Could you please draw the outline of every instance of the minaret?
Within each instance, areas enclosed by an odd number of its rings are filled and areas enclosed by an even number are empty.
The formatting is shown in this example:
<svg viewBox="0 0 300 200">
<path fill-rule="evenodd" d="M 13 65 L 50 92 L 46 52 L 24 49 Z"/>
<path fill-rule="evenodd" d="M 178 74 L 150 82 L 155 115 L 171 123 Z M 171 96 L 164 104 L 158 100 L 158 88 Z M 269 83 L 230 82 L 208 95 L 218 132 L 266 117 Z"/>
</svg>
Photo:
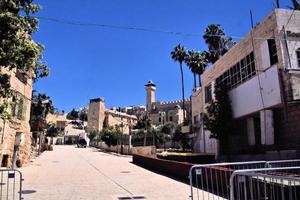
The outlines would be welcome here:
<svg viewBox="0 0 300 200">
<path fill-rule="evenodd" d="M 152 107 L 152 103 L 156 102 L 155 101 L 155 96 L 156 86 L 151 80 L 145 85 L 146 89 L 146 93 L 147 97 L 146 96 L 147 111 L 150 112 L 151 112 Z"/>
</svg>

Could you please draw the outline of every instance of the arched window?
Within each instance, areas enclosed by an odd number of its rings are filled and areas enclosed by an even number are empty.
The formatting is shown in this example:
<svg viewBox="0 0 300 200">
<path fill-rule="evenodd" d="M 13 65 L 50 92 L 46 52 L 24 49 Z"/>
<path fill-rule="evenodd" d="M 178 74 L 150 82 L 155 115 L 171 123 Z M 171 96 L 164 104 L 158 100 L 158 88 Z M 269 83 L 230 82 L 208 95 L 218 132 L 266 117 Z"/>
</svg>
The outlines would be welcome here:
<svg viewBox="0 0 300 200">
<path fill-rule="evenodd" d="M 296 51 L 296 53 L 298 64 L 299 69 L 300 67 L 300 49 L 299 47 Z"/>
</svg>

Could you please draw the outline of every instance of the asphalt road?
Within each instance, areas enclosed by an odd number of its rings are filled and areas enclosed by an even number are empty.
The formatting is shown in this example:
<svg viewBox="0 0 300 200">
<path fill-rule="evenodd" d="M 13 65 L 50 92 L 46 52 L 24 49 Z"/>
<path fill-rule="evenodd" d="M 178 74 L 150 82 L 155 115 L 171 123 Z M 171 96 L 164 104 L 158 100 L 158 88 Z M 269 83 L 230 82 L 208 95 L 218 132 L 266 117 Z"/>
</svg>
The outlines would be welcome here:
<svg viewBox="0 0 300 200">
<path fill-rule="evenodd" d="M 28 166 L 21 169 L 24 177 L 23 196 L 25 200 L 109 200 L 130 199 L 130 197 L 143 197 L 147 200 L 189 200 L 190 190 L 188 185 L 164 176 L 152 172 L 131 163 L 132 159 L 130 156 L 121 156 L 100 152 L 96 149 L 92 148 L 83 149 L 72 146 L 55 146 L 53 151 L 49 152 L 45 152 L 32 163 Z"/>
</svg>

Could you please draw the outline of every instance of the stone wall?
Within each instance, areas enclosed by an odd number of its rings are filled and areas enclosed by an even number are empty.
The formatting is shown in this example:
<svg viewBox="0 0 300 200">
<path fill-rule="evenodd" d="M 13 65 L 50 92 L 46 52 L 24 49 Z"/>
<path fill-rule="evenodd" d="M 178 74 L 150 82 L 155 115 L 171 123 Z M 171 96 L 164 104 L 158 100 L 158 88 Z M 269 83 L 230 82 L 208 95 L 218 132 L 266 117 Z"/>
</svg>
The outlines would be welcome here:
<svg viewBox="0 0 300 200">
<path fill-rule="evenodd" d="M 10 71 L 6 68 L 1 68 L 0 73 L 6 73 L 10 75 L 10 80 L 11 88 L 14 92 L 14 99 L 10 99 L 15 103 L 15 114 L 12 113 L 12 120 L 4 122 L 3 120 L 0 120 L 1 133 L 0 134 L 0 147 L 1 151 L 0 162 L 8 167 L 12 166 L 12 161 L 15 139 L 17 133 L 21 133 L 22 137 L 22 142 L 19 148 L 17 156 L 17 160 L 20 165 L 28 163 L 30 159 L 31 151 L 31 146 L 32 136 L 30 130 L 30 123 L 29 125 L 32 91 L 32 74 L 17 74 L 25 79 L 22 80 L 16 77 L 17 70 Z M 13 110 L 10 107 L 9 110 Z M 6 157 L 8 159 L 5 161 Z"/>
</svg>

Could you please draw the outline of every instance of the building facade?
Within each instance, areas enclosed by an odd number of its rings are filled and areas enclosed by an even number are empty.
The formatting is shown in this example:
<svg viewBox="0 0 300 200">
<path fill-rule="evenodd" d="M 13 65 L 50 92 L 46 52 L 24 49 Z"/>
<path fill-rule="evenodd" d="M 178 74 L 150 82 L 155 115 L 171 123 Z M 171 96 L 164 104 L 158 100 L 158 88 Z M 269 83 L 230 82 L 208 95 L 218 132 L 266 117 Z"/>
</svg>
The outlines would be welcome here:
<svg viewBox="0 0 300 200">
<path fill-rule="evenodd" d="M 106 109 L 105 106 L 105 102 L 103 98 L 99 98 L 95 99 L 91 99 L 89 105 L 88 115 L 87 132 L 100 131 L 105 127 L 114 126 L 118 125 L 122 127 L 123 134 L 130 134 L 130 132 L 131 128 L 135 125 L 137 121 L 137 117 L 134 115 L 130 115 L 126 113 L 118 111 L 115 109 Z"/>
<path fill-rule="evenodd" d="M 300 11 L 296 11 L 281 9 L 276 9 L 257 25 L 246 36 L 246 37 L 233 47 L 202 75 L 201 80 L 203 87 L 194 92 L 192 99 L 192 120 L 194 135 L 194 147 L 196 151 L 217 153 L 217 141 L 209 138 L 210 132 L 203 127 L 202 117 L 205 112 L 209 102 L 214 99 L 214 86 L 216 83 L 224 85 L 228 88 L 232 106 L 235 127 L 229 138 L 230 143 L 228 147 L 231 154 L 261 154 L 265 155 L 270 152 L 294 149 L 298 149 L 300 145 L 300 127 L 297 123 L 300 119 Z"/>
<path fill-rule="evenodd" d="M 0 74 L 8 74 L 10 77 L 10 81 L 9 79 L 11 89 L 13 92 L 13 97 L 7 100 L 11 102 L 8 109 L 11 116 L 11 120 L 6 120 L 0 119 L 0 138 L 0 155 L 1 167 L 10 167 L 12 166 L 14 147 L 18 140 L 22 140 L 17 154 L 17 165 L 20 166 L 28 162 L 30 158 L 31 152 L 31 144 L 32 136 L 30 130 L 30 123 L 29 125 L 32 91 L 33 77 L 33 73 L 29 74 L 18 71 L 16 69 L 10 70 L 7 68 L 0 67 Z M 3 103 L 5 99 L 0 99 L 1 103 Z"/>
<path fill-rule="evenodd" d="M 156 97 L 155 95 L 156 89 L 156 85 L 151 81 L 150 81 L 145 85 L 146 93 L 146 102 L 147 114 L 150 120 L 151 120 L 151 124 L 156 126 L 163 125 L 166 123 L 171 122 L 175 123 L 179 125 L 183 123 L 184 121 L 183 101 L 182 100 L 172 101 L 163 102 L 159 101 L 156 101 Z M 185 101 L 185 115 L 187 119 L 189 119 L 191 106 L 190 108 L 190 100 L 188 99 L 186 100 Z"/>
</svg>

